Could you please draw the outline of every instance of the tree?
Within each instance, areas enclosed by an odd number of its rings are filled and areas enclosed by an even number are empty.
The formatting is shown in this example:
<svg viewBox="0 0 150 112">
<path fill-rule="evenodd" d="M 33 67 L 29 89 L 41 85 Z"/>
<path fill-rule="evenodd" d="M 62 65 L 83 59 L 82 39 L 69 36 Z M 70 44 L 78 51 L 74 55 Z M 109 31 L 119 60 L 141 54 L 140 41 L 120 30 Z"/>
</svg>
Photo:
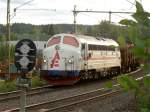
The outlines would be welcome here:
<svg viewBox="0 0 150 112">
<path fill-rule="evenodd" d="M 48 31 L 48 35 L 52 36 L 53 35 L 55 34 L 53 25 L 52 23 L 49 27 Z"/>
<path fill-rule="evenodd" d="M 5 61 L 3 60 L 7 59 L 7 54 L 6 50 L 7 52 L 6 45 L 6 40 L 5 36 L 1 35 L 3 36 L 0 36 L 0 62 Z"/>
<path fill-rule="evenodd" d="M 139 2 L 136 2 L 136 11 L 132 16 L 135 20 L 136 21 L 132 20 L 125 19 L 120 21 L 121 24 L 129 26 L 128 27 L 128 31 L 130 40 L 134 45 L 135 47 L 133 51 L 136 55 L 138 57 L 144 60 L 145 65 L 146 63 L 145 68 L 149 68 L 150 64 L 149 66 L 150 62 L 149 63 L 150 59 L 150 51 L 149 53 L 150 49 L 150 21 L 149 16 L 150 18 L 150 13 L 144 11 L 143 7 L 142 6 Z"/>
<path fill-rule="evenodd" d="M 150 73 L 150 31 L 150 21 L 149 16 L 150 18 L 150 13 L 144 11 L 143 7 L 142 6 L 139 2 L 136 1 L 136 12 L 131 16 L 135 19 L 133 20 L 129 20 L 125 19 L 120 21 L 120 23 L 127 26 L 128 28 L 129 37 L 130 41 L 134 44 L 134 48 L 133 51 L 136 55 L 138 57 L 142 59 L 143 59 L 144 65 L 142 68 L 145 72 Z M 123 89 L 123 90 L 127 91 L 134 92 L 137 106 L 138 111 L 137 109 L 136 111 L 145 112 L 150 112 L 150 91 L 150 77 L 145 77 L 142 82 L 143 84 L 142 88 L 139 83 L 134 79 L 132 77 L 124 76 L 123 76 L 118 78 L 118 82 Z M 120 37 L 120 43 L 125 43 L 124 40 L 126 39 Z M 110 87 L 112 87 L 111 84 L 106 84 Z"/>
</svg>

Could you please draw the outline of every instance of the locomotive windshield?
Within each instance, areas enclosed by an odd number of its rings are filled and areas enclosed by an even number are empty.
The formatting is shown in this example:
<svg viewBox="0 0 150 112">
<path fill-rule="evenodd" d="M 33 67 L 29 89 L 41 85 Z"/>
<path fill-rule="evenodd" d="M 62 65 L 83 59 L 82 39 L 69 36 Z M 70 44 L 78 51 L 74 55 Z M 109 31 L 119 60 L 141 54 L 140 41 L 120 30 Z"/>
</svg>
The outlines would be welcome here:
<svg viewBox="0 0 150 112">
<path fill-rule="evenodd" d="M 54 37 L 48 42 L 47 47 L 57 44 L 59 44 L 61 40 L 60 36 L 58 37 Z"/>
<path fill-rule="evenodd" d="M 78 42 L 74 37 L 68 36 L 64 36 L 63 43 L 66 44 L 71 45 L 75 47 L 79 47 L 79 43 Z"/>
</svg>

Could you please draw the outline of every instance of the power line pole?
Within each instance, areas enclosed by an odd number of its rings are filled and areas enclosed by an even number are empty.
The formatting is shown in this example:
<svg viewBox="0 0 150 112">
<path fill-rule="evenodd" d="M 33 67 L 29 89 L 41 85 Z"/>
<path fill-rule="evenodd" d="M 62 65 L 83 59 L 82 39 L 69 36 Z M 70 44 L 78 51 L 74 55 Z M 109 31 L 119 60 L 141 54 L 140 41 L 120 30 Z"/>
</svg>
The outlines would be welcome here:
<svg viewBox="0 0 150 112">
<path fill-rule="evenodd" d="M 73 16 L 74 14 L 74 32 L 75 34 L 77 29 L 76 26 L 77 28 L 76 23 L 76 15 L 77 17 L 76 5 L 74 5 Z"/>
<path fill-rule="evenodd" d="M 109 11 L 109 23 L 111 23 L 111 13 L 113 12 Z"/>
<path fill-rule="evenodd" d="M 7 36 L 7 40 L 8 54 L 8 79 L 10 79 L 10 0 L 7 0 L 7 34 L 6 38 Z"/>
<path fill-rule="evenodd" d="M 124 14 L 122 13 L 127 14 L 133 14 L 135 12 L 127 12 L 115 11 L 117 12 L 113 11 L 99 11 L 85 10 L 76 10 L 76 8 L 75 6 L 73 11 L 74 17 L 74 27 L 76 24 L 76 18 L 77 14 L 82 12 L 85 13 L 83 12 L 90 13 L 105 13 L 109 14 L 109 21 L 111 24 L 111 14 L 114 13 L 120 13 Z"/>
</svg>

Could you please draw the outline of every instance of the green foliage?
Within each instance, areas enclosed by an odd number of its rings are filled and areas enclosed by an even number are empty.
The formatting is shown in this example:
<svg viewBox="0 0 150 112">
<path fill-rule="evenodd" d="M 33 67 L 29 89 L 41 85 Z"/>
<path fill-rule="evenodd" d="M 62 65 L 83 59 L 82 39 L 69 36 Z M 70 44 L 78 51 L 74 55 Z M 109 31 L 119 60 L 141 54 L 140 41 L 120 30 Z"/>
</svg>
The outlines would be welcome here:
<svg viewBox="0 0 150 112">
<path fill-rule="evenodd" d="M 123 36 L 119 36 L 118 39 L 119 44 L 120 42 L 120 46 L 125 46 L 126 44 L 125 38 Z"/>
<path fill-rule="evenodd" d="M 6 92 L 13 91 L 17 89 L 15 83 L 15 81 L 11 82 L 7 82 L 0 80 L 0 92 Z"/>
<path fill-rule="evenodd" d="M 124 76 L 119 77 L 117 82 L 119 83 L 122 88 L 126 91 L 133 90 L 136 92 L 139 90 L 139 86 L 138 82 L 131 77 L 130 77 L 126 75 Z"/>
<path fill-rule="evenodd" d="M 113 86 L 112 82 L 107 82 L 105 85 L 106 88 L 111 89 L 113 88 Z"/>
<path fill-rule="evenodd" d="M 37 76 L 33 76 L 35 77 L 32 77 L 32 85 L 30 86 L 35 87 L 45 85 L 47 83 L 43 80 L 39 78 L 41 77 Z"/>
<path fill-rule="evenodd" d="M 10 37 L 12 41 L 13 40 L 17 40 L 17 36 L 16 33 L 11 33 Z"/>
<path fill-rule="evenodd" d="M 144 53 L 144 48 L 140 48 L 136 47 L 131 50 L 136 54 L 137 59 L 138 58 L 142 58 L 144 56 L 145 52 Z"/>
<path fill-rule="evenodd" d="M 138 84 L 140 83 L 133 78 L 129 76 L 125 75 L 125 76 L 118 77 L 117 80 L 117 81 L 125 92 L 130 92 L 128 91 L 132 92 L 130 91 L 134 92 L 136 97 L 138 110 L 141 112 L 149 112 L 150 110 L 150 102 L 149 104 L 150 98 L 150 77 L 145 77 L 143 80 L 144 87 L 143 85 L 142 87 Z M 109 83 L 106 83 L 106 87 L 110 89 L 114 88 L 113 87 L 112 83 L 111 82 L 107 82 Z"/>
<path fill-rule="evenodd" d="M 1 94 L 3 92 L 8 92 L 12 91 L 17 90 L 16 81 L 15 80 L 11 82 L 7 82 L 3 80 L 0 80 L 0 90 Z M 39 76 L 36 76 L 32 77 L 32 83 L 31 87 L 35 87 L 42 86 L 46 84 L 46 82 L 38 77 Z"/>
<path fill-rule="evenodd" d="M 8 45 L 6 45 L 6 37 L 2 35 L 1 37 L 0 35 L 0 62 L 2 62 L 6 60 L 7 58 L 8 60 L 8 51 L 7 53 L 8 49 Z M 11 57 L 11 63 L 13 61 L 14 57 L 13 58 L 14 54 L 14 46 L 10 46 L 10 57 L 11 55 L 10 59 Z"/>
<path fill-rule="evenodd" d="M 56 24 L 40 25 L 36 25 L 20 23 L 13 23 L 11 27 L 11 40 L 18 40 L 25 38 L 29 38 L 33 40 L 47 40 L 53 35 L 59 33 L 73 33 L 74 31 L 74 25 L 72 24 Z M 127 33 L 126 32 L 126 27 L 122 26 L 120 26 L 110 23 L 107 21 L 102 21 L 100 24 L 96 25 L 77 25 L 77 32 L 80 34 L 87 34 L 85 35 L 100 37 L 100 36 L 108 38 L 111 38 L 117 40 L 117 37 L 121 34 L 126 37 Z M 1 25 L 2 29 L 5 29 L 5 26 Z M 0 33 L 6 33 L 3 30 Z"/>
<path fill-rule="evenodd" d="M 144 83 L 144 87 L 148 89 L 149 89 L 150 92 L 150 77 L 146 77 L 142 80 L 145 80 L 143 81 Z"/>
<path fill-rule="evenodd" d="M 143 80 L 144 85 L 145 86 L 141 87 L 141 91 L 139 92 L 137 96 L 138 106 L 140 107 L 140 111 L 143 112 L 149 112 L 150 110 L 150 102 L 149 104 L 150 98 L 150 93 L 149 95 L 150 91 L 150 77 L 145 77 Z"/>
<path fill-rule="evenodd" d="M 14 62 L 14 56 L 15 46 L 10 46 L 10 58 L 11 62 Z"/>
<path fill-rule="evenodd" d="M 4 60 L 5 59 L 7 59 L 7 53 L 6 50 L 7 52 L 6 45 L 6 40 L 5 36 L 1 36 L 0 39 L 0 62 Z"/>
<path fill-rule="evenodd" d="M 150 66 L 148 65 L 146 65 L 142 67 L 145 73 L 150 73 Z"/>
<path fill-rule="evenodd" d="M 102 21 L 99 25 L 99 30 L 98 28 L 100 36 L 107 38 L 111 38 L 117 40 L 117 36 L 118 38 L 120 31 L 121 33 L 121 29 L 120 26 L 115 25 L 110 23 L 107 21 Z"/>
<path fill-rule="evenodd" d="M 12 23 L 11 29 L 11 33 L 15 33 L 19 34 L 28 33 L 31 31 L 32 31 L 32 30 L 34 26 L 30 24 L 18 23 L 14 23 L 13 25 Z"/>
<path fill-rule="evenodd" d="M 137 23 L 131 20 L 125 19 L 123 21 L 122 19 L 119 23 L 123 25 L 135 25 Z"/>
<path fill-rule="evenodd" d="M 52 23 L 49 27 L 48 33 L 51 37 L 52 36 L 55 34 L 54 29 L 54 27 Z"/>
<path fill-rule="evenodd" d="M 150 46 L 150 40 L 149 42 L 150 34 L 150 21 L 149 16 L 150 18 L 150 13 L 144 11 L 143 7 L 142 6 L 139 2 L 136 1 L 136 12 L 131 16 L 137 21 L 129 20 L 124 20 L 120 21 L 121 24 L 129 26 L 128 27 L 128 32 L 130 41 L 134 44 L 135 47 L 134 47 L 133 51 L 136 56 L 137 57 L 143 60 L 144 67 L 143 65 L 142 67 L 145 72 L 150 73 L 150 50 L 149 52 Z M 150 77 L 145 77 L 143 81 L 144 85 L 144 87 L 139 85 L 136 80 L 130 77 L 125 76 L 118 78 L 118 82 L 125 91 L 134 91 L 135 93 L 136 98 L 137 102 L 137 107 L 139 107 L 139 111 L 142 112 L 150 112 L 150 91 Z M 121 44 L 123 43 L 124 44 L 122 39 L 123 38 L 119 39 Z"/>
<path fill-rule="evenodd" d="M 129 37 L 130 41 L 134 44 L 135 48 L 134 47 L 133 51 L 136 55 L 136 56 L 144 59 L 145 60 L 149 61 L 150 57 L 150 52 L 145 52 L 145 48 L 150 49 L 150 40 L 149 42 L 150 34 L 150 21 L 149 19 L 150 13 L 144 11 L 143 7 L 142 6 L 139 2 L 136 1 L 136 11 L 132 16 L 136 21 L 131 20 L 127 20 L 125 19 L 120 21 L 120 23 L 124 25 L 128 25 L 128 29 Z"/>
</svg>

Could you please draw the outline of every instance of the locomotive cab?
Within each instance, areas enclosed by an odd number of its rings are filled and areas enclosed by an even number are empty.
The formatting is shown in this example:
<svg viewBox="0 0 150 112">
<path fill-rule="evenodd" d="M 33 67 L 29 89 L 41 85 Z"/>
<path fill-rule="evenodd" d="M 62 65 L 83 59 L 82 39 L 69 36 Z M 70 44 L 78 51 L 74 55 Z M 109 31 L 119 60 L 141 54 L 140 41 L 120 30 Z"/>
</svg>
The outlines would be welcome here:
<svg viewBox="0 0 150 112">
<path fill-rule="evenodd" d="M 79 56 L 79 52 L 78 52 L 80 48 L 78 40 L 73 36 L 72 35 L 68 35 L 62 34 L 64 35 L 57 35 L 53 36 L 49 41 L 48 39 L 47 45 L 45 50 L 44 48 L 43 55 L 43 64 L 41 72 L 42 77 L 49 82 L 54 85 L 63 85 L 71 83 L 74 81 L 75 82 L 80 79 L 79 78 L 78 76 L 79 74 Z"/>
</svg>

